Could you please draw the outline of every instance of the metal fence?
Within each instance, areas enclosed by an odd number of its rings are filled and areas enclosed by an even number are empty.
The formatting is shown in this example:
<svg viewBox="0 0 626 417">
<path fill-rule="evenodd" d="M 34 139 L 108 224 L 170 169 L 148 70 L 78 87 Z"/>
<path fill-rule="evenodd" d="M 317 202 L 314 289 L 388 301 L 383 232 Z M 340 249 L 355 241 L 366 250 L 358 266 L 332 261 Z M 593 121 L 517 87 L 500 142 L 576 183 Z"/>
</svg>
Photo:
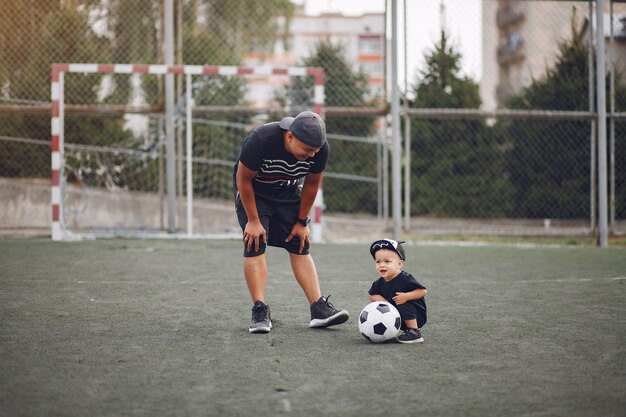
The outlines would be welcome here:
<svg viewBox="0 0 626 417">
<path fill-rule="evenodd" d="M 403 213 L 410 233 L 468 232 L 467 227 L 448 228 L 452 221 L 471 220 L 488 226 L 480 231 L 512 230 L 503 221 L 522 226 L 513 233 L 593 233 L 597 225 L 596 93 L 594 83 L 594 23 L 595 3 L 586 1 L 441 1 L 415 0 L 402 3 L 400 64 L 403 113 L 402 141 L 411 150 L 403 155 Z M 50 65 L 54 62 L 163 64 L 172 51 L 174 63 L 187 65 L 278 66 L 316 66 L 324 68 L 326 119 L 332 152 L 323 188 L 327 213 L 389 217 L 390 144 L 387 106 L 389 42 L 388 3 L 382 0 L 376 10 L 359 12 L 349 0 L 329 2 L 255 1 L 179 0 L 173 1 L 174 49 L 166 52 L 163 0 L 44 0 L 35 2 L 2 2 L 0 9 L 0 176 L 10 178 L 50 178 Z M 167 192 L 164 179 L 164 78 L 155 76 L 76 74 L 66 80 L 66 180 L 87 189 L 129 190 L 162 195 Z M 304 80 L 290 85 L 263 77 L 242 82 L 234 76 L 194 82 L 206 111 L 194 115 L 194 195 L 221 201 L 230 199 L 231 166 L 241 141 L 252 127 L 311 106 L 311 85 Z M 616 235 L 626 231 L 626 130 L 622 112 L 626 111 L 626 49 L 623 45 L 626 31 L 620 18 L 626 15 L 625 4 L 607 1 L 607 50 L 609 169 L 610 227 Z M 176 76 L 175 94 L 179 116 L 184 104 L 184 79 Z M 176 165 L 176 194 L 185 195 L 184 163 Z M 177 160 L 182 162 L 184 125 L 176 121 Z M 71 213 L 84 213 L 85 199 L 78 199 Z"/>
</svg>

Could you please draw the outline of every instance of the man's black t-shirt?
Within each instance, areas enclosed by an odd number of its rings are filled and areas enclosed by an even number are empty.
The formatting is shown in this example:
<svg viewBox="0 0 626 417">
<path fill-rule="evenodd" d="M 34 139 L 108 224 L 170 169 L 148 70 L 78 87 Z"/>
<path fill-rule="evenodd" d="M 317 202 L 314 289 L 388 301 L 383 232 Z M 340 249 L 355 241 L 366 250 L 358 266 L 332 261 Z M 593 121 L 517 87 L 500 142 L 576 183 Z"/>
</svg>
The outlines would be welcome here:
<svg viewBox="0 0 626 417">
<path fill-rule="evenodd" d="M 234 186 L 236 191 L 236 179 L 239 160 L 248 168 L 258 173 L 252 182 L 256 196 L 275 201 L 284 202 L 300 202 L 299 187 L 308 173 L 320 173 L 325 169 L 329 153 L 329 146 L 327 141 L 313 157 L 300 162 L 293 155 L 286 151 L 284 144 L 284 131 L 277 122 L 267 124 L 256 129 L 244 140 L 239 156 L 234 168 L 233 177 Z"/>
</svg>

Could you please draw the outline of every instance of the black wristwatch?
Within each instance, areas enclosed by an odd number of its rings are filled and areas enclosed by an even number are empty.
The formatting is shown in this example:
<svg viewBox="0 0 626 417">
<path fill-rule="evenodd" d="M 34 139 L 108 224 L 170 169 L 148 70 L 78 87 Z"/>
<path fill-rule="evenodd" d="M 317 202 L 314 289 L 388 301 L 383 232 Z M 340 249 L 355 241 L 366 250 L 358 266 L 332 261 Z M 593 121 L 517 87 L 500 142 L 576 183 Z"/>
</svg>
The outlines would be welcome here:
<svg viewBox="0 0 626 417">
<path fill-rule="evenodd" d="M 310 217 L 303 218 L 305 219 L 298 218 L 296 222 L 304 226 L 308 226 L 308 225 L 310 222 Z"/>
</svg>

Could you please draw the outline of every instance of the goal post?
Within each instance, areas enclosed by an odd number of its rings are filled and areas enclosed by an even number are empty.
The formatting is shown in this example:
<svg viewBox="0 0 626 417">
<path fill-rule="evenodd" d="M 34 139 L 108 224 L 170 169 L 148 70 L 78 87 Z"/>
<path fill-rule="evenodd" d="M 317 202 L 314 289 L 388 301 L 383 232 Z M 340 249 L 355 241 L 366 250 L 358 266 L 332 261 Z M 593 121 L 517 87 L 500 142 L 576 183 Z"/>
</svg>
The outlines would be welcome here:
<svg viewBox="0 0 626 417">
<path fill-rule="evenodd" d="M 180 236 L 194 236 L 194 206 L 192 166 L 199 159 L 192 154 L 193 144 L 193 116 L 195 103 L 192 91 L 192 76 L 272 76 L 311 77 L 313 81 L 313 92 L 312 96 L 313 110 L 324 117 L 324 69 L 319 67 L 284 67 L 262 66 L 253 67 L 239 66 L 179 65 L 115 64 L 88 64 L 56 63 L 51 65 L 51 229 L 52 241 L 81 239 L 81 233 L 75 233 L 68 225 L 66 217 L 65 197 L 67 184 L 65 150 L 70 145 L 65 143 L 65 77 L 67 73 L 90 74 L 150 74 L 154 75 L 177 74 L 185 77 L 184 87 L 185 105 L 184 111 L 185 125 L 185 144 L 184 149 L 186 168 L 185 175 L 187 184 L 186 191 L 186 233 L 181 233 Z M 321 189 L 313 207 L 312 238 L 314 242 L 322 241 L 322 224 L 321 213 L 324 206 Z M 94 236 L 98 234 L 87 231 L 87 235 Z"/>
</svg>

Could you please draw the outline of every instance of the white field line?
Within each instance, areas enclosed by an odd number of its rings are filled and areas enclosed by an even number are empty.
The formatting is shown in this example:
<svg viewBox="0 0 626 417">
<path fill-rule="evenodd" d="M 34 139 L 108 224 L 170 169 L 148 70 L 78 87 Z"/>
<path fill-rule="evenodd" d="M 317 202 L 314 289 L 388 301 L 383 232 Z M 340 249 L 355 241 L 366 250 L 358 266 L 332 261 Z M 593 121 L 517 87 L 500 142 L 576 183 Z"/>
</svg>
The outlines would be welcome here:
<svg viewBox="0 0 626 417">
<path fill-rule="evenodd" d="M 284 411 L 288 413 L 291 412 L 291 405 L 289 400 L 285 398 L 282 399 L 284 410 Z"/>
<path fill-rule="evenodd" d="M 617 277 L 585 278 L 567 279 L 531 279 L 515 280 L 510 283 L 514 284 L 569 283 L 582 282 L 615 281 L 621 281 L 626 280 L 626 276 L 619 276 Z M 145 284 L 154 285 L 156 281 L 147 279 L 148 280 L 114 280 L 92 281 L 80 280 L 72 282 L 83 285 L 139 285 Z M 180 281 L 165 279 L 160 279 L 156 283 L 168 283 L 174 285 L 213 285 L 216 281 L 209 279 L 205 280 L 201 279 L 194 281 Z M 360 280 L 356 281 L 348 280 L 320 280 L 321 284 L 328 284 L 339 285 L 337 284 L 352 285 L 359 284 L 370 285 L 377 278 L 373 276 L 372 280 Z M 446 280 L 443 284 L 447 285 L 460 283 L 465 284 L 502 284 L 505 282 L 491 280 L 487 281 L 479 280 L 459 280 L 450 281 Z M 37 280 L 7 279 L 9 280 L 0 279 L 0 282 L 11 283 L 50 283 L 50 280 L 41 279 Z M 275 284 L 286 284 L 297 283 L 294 277 L 293 279 L 268 279 L 268 283 Z M 221 282 L 220 285 L 246 285 L 242 275 L 241 280 L 229 280 Z"/>
<path fill-rule="evenodd" d="M 596 278 L 550 279 L 524 279 L 511 281 L 512 284 L 536 284 L 545 283 L 549 284 L 554 283 L 569 283 L 584 282 L 613 281 L 626 280 L 626 277 L 602 277 L 600 278 Z M 506 281 L 484 280 L 476 279 L 478 280 L 463 280 L 445 281 L 445 285 L 452 284 L 462 283 L 465 284 L 504 284 Z M 329 283 L 334 285 L 339 284 L 346 284 L 350 285 L 359 284 L 370 284 L 376 280 L 375 276 L 370 280 L 349 281 L 343 280 L 329 280 L 319 279 L 321 284 Z M 268 283 L 284 284 L 291 282 L 295 282 L 295 277 L 294 280 L 273 280 L 269 279 Z M 431 280 L 436 281 L 436 278 Z"/>
</svg>

